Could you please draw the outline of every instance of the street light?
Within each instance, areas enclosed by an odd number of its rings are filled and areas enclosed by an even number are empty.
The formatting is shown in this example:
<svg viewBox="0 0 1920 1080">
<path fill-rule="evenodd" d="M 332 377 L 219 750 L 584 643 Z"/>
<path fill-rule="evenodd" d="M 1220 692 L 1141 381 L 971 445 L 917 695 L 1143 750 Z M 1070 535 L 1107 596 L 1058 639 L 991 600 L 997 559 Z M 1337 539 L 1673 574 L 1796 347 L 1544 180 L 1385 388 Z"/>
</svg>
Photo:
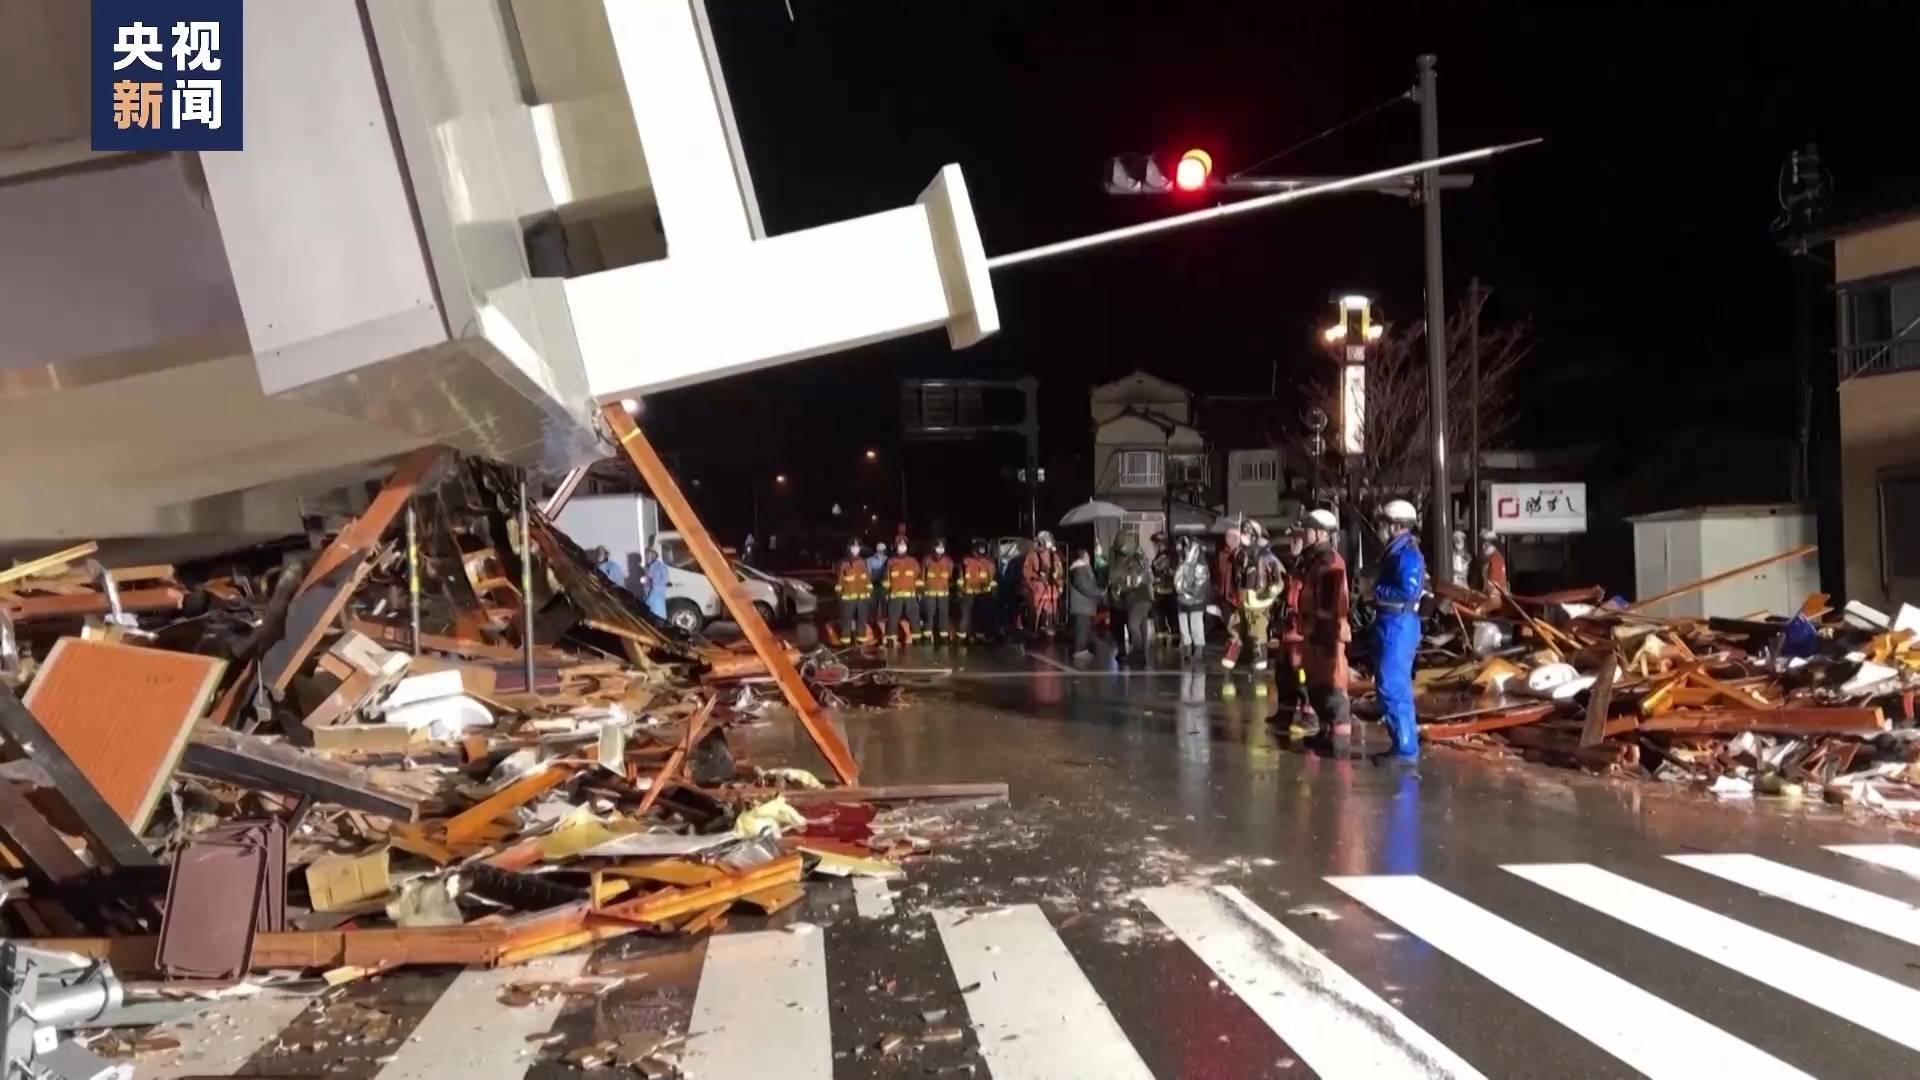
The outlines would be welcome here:
<svg viewBox="0 0 1920 1080">
<path fill-rule="evenodd" d="M 1177 187 L 1183 191 L 1196 191 L 1205 187 L 1210 179 L 1213 164 L 1211 156 L 1204 150 L 1195 148 L 1188 151 L 1183 155 L 1176 166 L 1175 181 Z"/>
<path fill-rule="evenodd" d="M 787 475 L 783 473 L 778 473 L 775 477 L 776 484 L 783 485 L 787 483 Z"/>
<path fill-rule="evenodd" d="M 877 460 L 877 450 L 868 447 L 865 451 L 864 455 L 866 460 L 870 462 Z"/>
</svg>

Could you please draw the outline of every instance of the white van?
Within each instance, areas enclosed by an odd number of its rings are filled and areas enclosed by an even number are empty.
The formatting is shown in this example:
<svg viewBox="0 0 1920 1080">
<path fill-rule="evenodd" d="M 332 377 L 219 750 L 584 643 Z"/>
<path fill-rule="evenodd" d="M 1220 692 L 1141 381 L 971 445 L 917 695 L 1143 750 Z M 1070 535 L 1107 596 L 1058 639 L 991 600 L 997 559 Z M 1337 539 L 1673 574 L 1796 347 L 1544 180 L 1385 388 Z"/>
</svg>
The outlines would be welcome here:
<svg viewBox="0 0 1920 1080">
<path fill-rule="evenodd" d="M 656 532 L 659 519 L 657 503 L 642 494 L 578 495 L 569 500 L 556 519 L 556 525 L 581 547 L 589 551 L 604 546 L 613 560 L 626 569 L 626 579 L 614 582 L 638 596 L 645 592 L 642 570 L 648 537 L 656 536 L 668 573 L 666 614 L 669 621 L 686 632 L 697 633 L 725 614 L 718 591 L 698 568 L 680 535 L 672 531 Z M 771 625 L 787 618 L 811 618 L 818 601 L 806 583 L 766 574 L 733 560 L 733 568 L 762 618 Z"/>
</svg>

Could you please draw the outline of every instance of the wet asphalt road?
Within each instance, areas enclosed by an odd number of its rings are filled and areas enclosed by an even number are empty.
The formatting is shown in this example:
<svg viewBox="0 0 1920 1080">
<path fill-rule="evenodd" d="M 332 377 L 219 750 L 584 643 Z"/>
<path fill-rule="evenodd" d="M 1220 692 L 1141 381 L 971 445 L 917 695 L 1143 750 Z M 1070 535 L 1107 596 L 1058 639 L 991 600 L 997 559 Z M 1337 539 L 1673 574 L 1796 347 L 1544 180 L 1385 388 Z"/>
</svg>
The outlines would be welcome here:
<svg viewBox="0 0 1920 1080">
<path fill-rule="evenodd" d="M 834 1077 L 990 1076 L 977 1030 L 950 1042 L 921 1042 L 928 1031 L 969 1024 L 969 1000 L 931 913 L 1035 904 L 1150 1075 L 1161 1078 L 1305 1077 L 1319 1074 L 1177 935 L 1133 898 L 1134 890 L 1169 885 L 1234 888 L 1486 1077 L 1628 1077 L 1656 1071 L 1636 1068 L 1489 979 L 1485 959 L 1467 964 L 1326 881 L 1330 875 L 1416 875 L 1548 943 L 1520 965 L 1553 981 L 1586 961 L 1790 1068 L 1828 1077 L 1920 1076 L 1920 1012 L 1899 1027 L 1878 1014 L 1920 992 L 1920 911 L 1920 879 L 1826 850 L 1825 844 L 1917 844 L 1913 834 L 1826 808 L 1716 803 L 1696 794 L 1447 751 L 1431 752 L 1416 775 L 1295 750 L 1268 724 L 1278 696 L 1257 696 L 1244 675 L 1229 698 L 1218 670 L 1066 670 L 1059 660 L 1008 647 L 914 651 L 895 657 L 896 666 L 955 669 L 912 690 L 907 708 L 849 714 L 845 727 L 868 784 L 1006 780 L 1011 804 L 926 818 L 936 848 L 894 886 L 894 914 L 862 918 L 848 883 L 814 885 L 806 902 L 774 918 L 774 928 L 812 923 L 823 936 Z M 638 1031 L 687 1032 L 707 944 L 629 939 L 601 948 L 584 970 L 634 976 L 614 992 L 561 1008 L 551 1045 L 499 1063 L 495 1076 L 634 1076 L 624 1069 L 578 1068 L 553 1059 L 571 1047 Z M 457 975 L 450 972 L 390 977 L 350 988 L 345 994 L 392 1017 L 380 1038 L 341 1040 L 313 1008 L 242 1069 L 260 1075 L 394 1076 L 392 1058 Z M 1759 969 L 1740 973 L 1662 938 L 1666 923 L 1643 930 L 1503 869 L 1503 865 L 1588 863 L 1773 936 L 1739 954 Z M 1746 853 L 1893 899 L 1892 926 L 1864 927 L 1733 884 L 1667 858 L 1686 853 Z M 754 761 L 820 765 L 796 727 L 776 722 L 740 733 Z M 1807 963 L 1794 945 L 1844 963 L 1843 977 Z M 735 918 L 733 932 L 762 925 Z"/>
</svg>

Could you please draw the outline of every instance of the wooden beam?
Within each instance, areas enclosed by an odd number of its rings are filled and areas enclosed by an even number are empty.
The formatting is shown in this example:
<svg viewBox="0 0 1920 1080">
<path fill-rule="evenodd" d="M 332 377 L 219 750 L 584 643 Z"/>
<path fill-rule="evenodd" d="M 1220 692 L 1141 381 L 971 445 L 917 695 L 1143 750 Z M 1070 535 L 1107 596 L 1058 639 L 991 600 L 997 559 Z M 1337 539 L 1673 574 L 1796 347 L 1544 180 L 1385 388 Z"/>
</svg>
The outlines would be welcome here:
<svg viewBox="0 0 1920 1080">
<path fill-rule="evenodd" d="M 1889 730 L 1890 725 L 1879 707 L 1798 707 L 1788 706 L 1773 709 L 1732 708 L 1673 711 L 1649 718 L 1639 724 L 1639 731 L 1699 734 L 1748 731 L 1787 735 L 1870 735 Z"/>
<path fill-rule="evenodd" d="M 396 466 L 365 512 L 344 528 L 312 564 L 299 589 L 304 592 L 337 568 L 356 558 L 364 558 L 376 548 L 380 538 L 403 510 L 417 487 L 445 453 L 438 445 L 416 449 Z"/>
<path fill-rule="evenodd" d="M 21 563 L 0 571 L 0 585 L 27 578 L 46 571 L 97 554 L 98 542 L 89 541 L 27 562 Z"/>
<path fill-rule="evenodd" d="M 449 927 L 268 932 L 256 934 L 251 970 L 332 968 L 341 966 L 482 965 L 495 961 L 507 938 L 507 926 L 497 923 Z M 39 948 L 76 953 L 92 958 L 109 960 L 121 976 L 157 974 L 157 935 L 133 935 L 116 937 L 41 939 L 22 942 Z"/>
<path fill-rule="evenodd" d="M 35 890 L 53 890 L 82 883 L 91 875 L 90 869 L 60 835 L 30 803 L 21 788 L 12 782 L 0 781 L 0 839 L 21 861 Z"/>
<path fill-rule="evenodd" d="M 502 789 L 447 821 L 439 841 L 450 846 L 477 838 L 486 826 L 502 815 L 526 803 L 566 781 L 572 774 L 572 768 L 557 762 L 549 762 L 544 766 L 517 778 Z"/>
<path fill-rule="evenodd" d="M 1452 723 L 1422 724 L 1419 728 L 1420 737 L 1429 741 L 1444 740 L 1472 734 L 1506 729 L 1539 722 L 1556 712 L 1553 704 L 1541 704 L 1513 710 L 1509 710 Z"/>
<path fill-rule="evenodd" d="M 404 822 L 417 819 L 420 807 L 417 801 L 374 785 L 359 771 L 287 745 L 223 730 L 201 729 L 189 743 L 181 767 L 187 772 L 221 781 L 297 795 Z"/>
<path fill-rule="evenodd" d="M 1583 748 L 1597 745 L 1604 739 L 1604 727 L 1609 715 L 1613 687 L 1618 674 L 1618 664 L 1610 653 L 1603 661 L 1603 667 L 1590 693 L 1589 703 L 1578 744 Z"/>
<path fill-rule="evenodd" d="M 106 615 L 113 609 L 104 593 L 89 592 L 84 594 L 17 597 L 4 601 L 5 612 L 16 621 L 62 618 L 80 618 L 91 615 Z M 121 590 L 119 596 L 122 611 L 140 613 L 178 610 L 185 605 L 186 592 L 178 588 L 161 587 L 145 589 Z"/>
<path fill-rule="evenodd" d="M 673 750 L 665 763 L 652 779 L 635 816 L 644 817 L 682 766 L 698 742 L 708 720 L 718 703 L 717 695 L 708 698 L 695 713 L 688 718 L 686 730 L 682 740 Z"/>
<path fill-rule="evenodd" d="M 1814 554 L 1818 549 L 1816 544 L 1808 544 L 1695 581 L 1674 588 L 1628 605 L 1624 610 L 1630 612 L 1645 608 L 1778 563 Z"/>
<path fill-rule="evenodd" d="M 746 594 L 733 569 L 705 529 L 665 465 L 623 406 L 615 402 L 602 409 L 607 423 L 653 495 L 680 532 L 701 571 L 716 588 L 731 618 L 738 624 L 837 777 L 845 784 L 858 784 L 858 768 L 839 731 L 811 693 Z"/>
</svg>

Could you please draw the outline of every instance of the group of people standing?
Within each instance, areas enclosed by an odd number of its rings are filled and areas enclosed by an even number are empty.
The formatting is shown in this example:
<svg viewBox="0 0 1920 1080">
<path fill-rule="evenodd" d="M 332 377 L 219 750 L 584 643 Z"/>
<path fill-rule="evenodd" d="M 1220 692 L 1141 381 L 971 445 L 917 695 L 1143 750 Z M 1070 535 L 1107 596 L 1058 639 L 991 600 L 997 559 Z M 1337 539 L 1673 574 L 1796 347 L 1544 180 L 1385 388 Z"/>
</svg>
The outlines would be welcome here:
<svg viewBox="0 0 1920 1080">
<path fill-rule="evenodd" d="M 891 542 L 879 541 L 870 555 L 864 555 L 860 539 L 850 539 L 845 556 L 836 563 L 835 580 L 841 621 L 828 629 L 836 644 L 906 644 L 914 641 L 949 644 L 988 640 L 994 621 L 991 607 L 998 574 L 985 540 L 975 540 L 970 551 L 958 564 L 948 555 L 945 540 L 934 539 L 924 558 L 915 557 L 904 535 Z"/>
<path fill-rule="evenodd" d="M 627 571 L 605 546 L 598 546 L 591 552 L 597 568 L 608 580 L 638 596 L 651 614 L 664 620 L 667 614 L 668 568 L 657 546 L 648 548 L 636 573 L 629 575 Z"/>
</svg>

